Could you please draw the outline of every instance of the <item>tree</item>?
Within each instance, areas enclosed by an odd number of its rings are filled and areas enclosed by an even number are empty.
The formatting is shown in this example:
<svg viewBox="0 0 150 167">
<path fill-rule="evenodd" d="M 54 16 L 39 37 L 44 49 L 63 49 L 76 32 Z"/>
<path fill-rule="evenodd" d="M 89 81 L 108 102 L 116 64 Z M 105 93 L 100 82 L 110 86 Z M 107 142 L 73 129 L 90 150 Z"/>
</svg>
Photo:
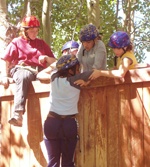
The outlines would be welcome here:
<svg viewBox="0 0 150 167">
<path fill-rule="evenodd" d="M 144 55 L 143 50 L 150 48 L 150 44 L 149 40 L 150 36 L 149 28 L 150 12 L 150 0 L 76 0 L 72 1 L 68 0 L 54 0 L 56 1 L 49 0 L 45 0 L 41 1 L 37 0 L 31 0 L 31 8 L 32 14 L 36 15 L 40 19 L 41 27 L 39 37 L 44 38 L 51 46 L 55 55 L 59 57 L 61 54 L 61 49 L 63 44 L 67 41 L 73 39 L 78 41 L 78 34 L 82 26 L 90 22 L 96 25 L 103 34 L 103 40 L 106 45 L 108 54 L 108 66 L 109 68 L 113 66 L 113 54 L 111 50 L 107 45 L 110 35 L 114 32 L 118 30 L 122 30 L 126 31 L 130 34 L 135 47 L 135 53 L 138 60 L 141 63 L 144 59 Z M 10 22 L 16 25 L 20 21 L 22 17 L 25 13 L 26 4 L 27 0 L 7 0 L 7 6 L 9 10 L 8 14 Z"/>
<path fill-rule="evenodd" d="M 43 2 L 42 17 L 43 32 L 43 37 L 48 44 L 52 43 L 51 42 L 51 31 L 52 29 L 50 25 L 50 12 L 52 9 L 52 4 L 50 0 L 44 0 Z"/>
<path fill-rule="evenodd" d="M 8 17 L 7 7 L 6 4 L 6 0 L 2 0 L 4 1 L 0 1 L 0 15 L 1 13 L 0 22 L 0 30 L 1 28 L 0 37 L 0 44 L 1 48 L 0 50 L 0 54 L 2 54 L 6 47 L 13 38 L 17 36 L 18 30 L 18 28 L 9 22 Z"/>
<path fill-rule="evenodd" d="M 93 24 L 99 29 L 100 29 L 100 13 L 99 0 L 94 0 L 90 1 L 92 0 L 87 0 L 87 9 L 88 23 L 92 23 Z"/>
</svg>

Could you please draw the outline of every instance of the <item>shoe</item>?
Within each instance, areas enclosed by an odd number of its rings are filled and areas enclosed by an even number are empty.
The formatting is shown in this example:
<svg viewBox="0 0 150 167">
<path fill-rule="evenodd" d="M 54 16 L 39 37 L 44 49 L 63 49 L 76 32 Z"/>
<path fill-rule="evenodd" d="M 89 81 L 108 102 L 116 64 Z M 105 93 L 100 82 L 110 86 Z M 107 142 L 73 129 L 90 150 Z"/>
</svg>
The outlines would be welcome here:
<svg viewBox="0 0 150 167">
<path fill-rule="evenodd" d="M 16 111 L 15 110 L 14 115 L 8 122 L 12 125 L 20 127 L 22 127 L 23 115 L 23 111 Z"/>
<path fill-rule="evenodd" d="M 12 125 L 20 127 L 22 127 L 22 120 L 21 119 L 11 118 L 8 122 Z"/>
</svg>

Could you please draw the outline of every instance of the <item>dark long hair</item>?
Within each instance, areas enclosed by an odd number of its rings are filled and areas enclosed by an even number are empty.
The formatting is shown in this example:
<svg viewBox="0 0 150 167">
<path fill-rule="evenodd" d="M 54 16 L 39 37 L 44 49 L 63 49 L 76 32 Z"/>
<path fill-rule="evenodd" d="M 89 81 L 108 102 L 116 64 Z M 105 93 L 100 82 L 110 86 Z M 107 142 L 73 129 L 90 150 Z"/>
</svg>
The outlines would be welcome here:
<svg viewBox="0 0 150 167">
<path fill-rule="evenodd" d="M 130 45 L 127 46 L 126 51 L 131 51 L 133 48 L 133 46 L 131 42 Z"/>
<path fill-rule="evenodd" d="M 79 67 L 79 64 L 77 64 L 68 69 L 64 70 L 57 71 L 57 72 L 52 75 L 51 79 L 53 82 L 55 78 L 60 78 L 58 77 L 67 78 L 71 76 L 74 76 L 76 73 L 76 69 L 78 65 Z M 68 71 L 72 70 L 73 74 Z"/>
</svg>

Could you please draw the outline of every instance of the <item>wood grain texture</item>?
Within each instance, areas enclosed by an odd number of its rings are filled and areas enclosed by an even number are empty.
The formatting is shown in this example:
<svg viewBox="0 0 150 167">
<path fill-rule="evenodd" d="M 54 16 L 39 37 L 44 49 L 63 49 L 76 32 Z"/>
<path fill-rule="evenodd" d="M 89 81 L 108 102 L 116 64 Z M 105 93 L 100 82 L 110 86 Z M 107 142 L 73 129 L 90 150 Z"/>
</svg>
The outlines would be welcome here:
<svg viewBox="0 0 150 167">
<path fill-rule="evenodd" d="M 101 77 L 94 81 L 86 88 L 82 88 L 78 105 L 79 111 L 77 118 L 79 125 L 78 131 L 79 135 L 79 139 L 76 147 L 75 160 L 77 167 L 149 167 L 150 161 L 150 68 L 130 70 L 127 74 L 124 80 L 104 77 Z M 0 166 L 3 167 L 46 167 L 46 152 L 43 145 L 41 145 L 43 138 L 43 134 L 42 127 L 48 111 L 47 103 L 49 94 L 49 83 L 41 83 L 38 81 L 34 81 L 31 85 L 27 101 L 26 108 L 27 110 L 24 116 L 23 128 L 21 128 L 10 126 L 7 122 L 10 117 L 13 106 L 13 98 L 14 84 L 11 84 L 9 88 L 5 91 L 2 86 L 0 86 L 1 98 L 1 113 L 2 135 L 1 139 L 2 150 Z"/>
</svg>

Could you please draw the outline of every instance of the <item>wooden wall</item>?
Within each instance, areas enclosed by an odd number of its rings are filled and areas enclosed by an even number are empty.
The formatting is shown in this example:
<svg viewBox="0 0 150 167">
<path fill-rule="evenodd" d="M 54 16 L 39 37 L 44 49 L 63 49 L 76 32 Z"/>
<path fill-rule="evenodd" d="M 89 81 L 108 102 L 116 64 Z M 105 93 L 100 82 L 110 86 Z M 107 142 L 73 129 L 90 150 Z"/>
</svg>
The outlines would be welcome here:
<svg viewBox="0 0 150 167">
<path fill-rule="evenodd" d="M 76 167 L 149 167 L 150 165 L 150 68 L 144 68 L 142 69 L 130 70 L 127 74 L 124 80 L 102 77 L 93 82 L 86 88 L 82 89 L 79 102 L 79 113 L 78 117 L 79 123 L 79 134 L 80 138 L 77 145 L 75 158 L 76 162 Z M 27 107 L 27 111 L 24 116 L 24 124 L 22 128 L 11 126 L 8 123 L 13 105 L 13 96 L 14 84 L 11 84 L 7 91 L 0 87 L 1 97 L 1 110 L 2 138 L 1 142 L 2 148 L 0 167 L 46 167 L 46 159 L 47 159 L 44 145 L 42 141 L 43 139 L 42 126 L 48 112 L 47 105 L 49 90 L 49 83 L 41 83 L 35 80 L 32 84 L 29 94 L 26 107 Z"/>
</svg>

